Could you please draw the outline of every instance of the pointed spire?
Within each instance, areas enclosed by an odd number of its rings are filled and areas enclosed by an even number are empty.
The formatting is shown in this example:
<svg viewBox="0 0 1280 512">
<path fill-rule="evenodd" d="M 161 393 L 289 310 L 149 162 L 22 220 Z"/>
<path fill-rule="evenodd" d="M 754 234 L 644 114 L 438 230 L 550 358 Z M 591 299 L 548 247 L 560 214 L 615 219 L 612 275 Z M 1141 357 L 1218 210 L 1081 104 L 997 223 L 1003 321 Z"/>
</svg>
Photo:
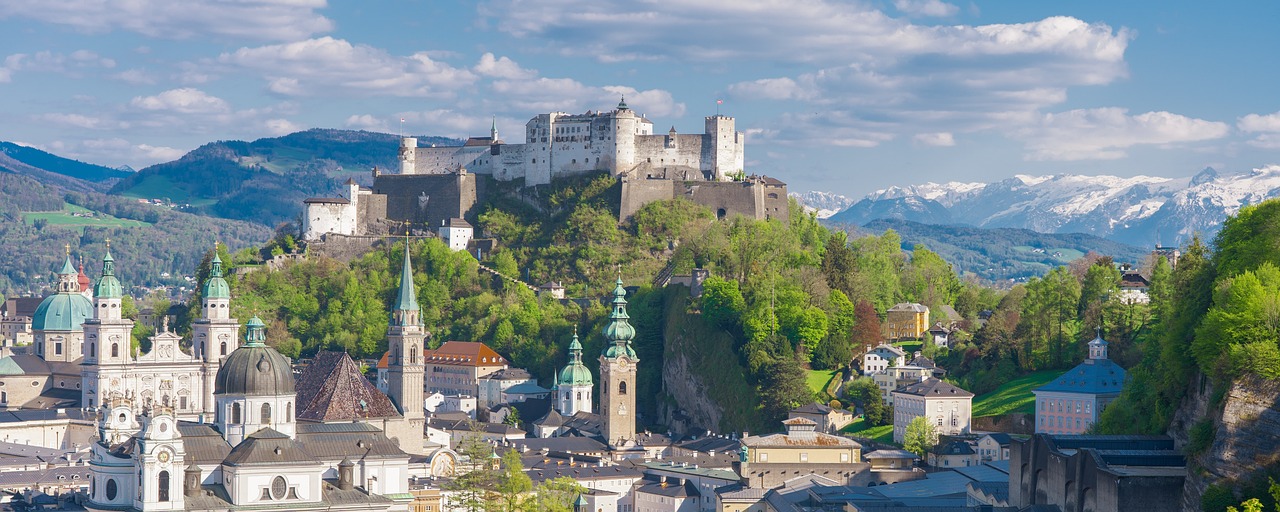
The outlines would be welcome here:
<svg viewBox="0 0 1280 512">
<path fill-rule="evenodd" d="M 218 251 L 218 245 L 215 241 L 213 253 L 210 263 L 209 277 L 205 284 L 202 295 L 204 299 L 230 299 L 230 294 L 229 285 L 223 277 L 222 261 L 219 256 Z"/>
<path fill-rule="evenodd" d="M 57 273 L 60 275 L 76 275 L 77 271 L 70 256 L 70 247 L 69 243 L 64 245 L 66 255 L 63 268 Z"/>
<path fill-rule="evenodd" d="M 634 360 L 638 356 L 630 346 L 630 341 L 634 338 L 636 333 L 634 327 L 629 324 L 629 316 L 626 310 L 625 288 L 619 274 L 614 291 L 613 311 L 610 315 L 610 322 L 605 328 L 603 333 L 607 340 L 611 341 L 612 345 L 606 348 L 604 356 L 611 359 L 621 355 L 626 355 Z"/>
<path fill-rule="evenodd" d="M 416 299 L 416 293 L 413 281 L 413 272 L 410 257 L 410 245 L 406 231 L 405 247 L 399 292 L 393 310 L 393 318 L 395 325 L 417 325 L 420 309 Z"/>
<path fill-rule="evenodd" d="M 107 251 L 103 258 L 103 263 L 102 274 L 94 289 L 94 295 L 96 298 L 109 299 L 118 299 L 123 297 L 121 284 L 114 274 L 114 260 L 110 252 L 110 241 L 108 238 L 107 243 Z"/>
<path fill-rule="evenodd" d="M 493 115 L 491 123 L 491 141 L 496 143 L 498 139 L 498 132 L 496 126 L 496 115 Z"/>
</svg>

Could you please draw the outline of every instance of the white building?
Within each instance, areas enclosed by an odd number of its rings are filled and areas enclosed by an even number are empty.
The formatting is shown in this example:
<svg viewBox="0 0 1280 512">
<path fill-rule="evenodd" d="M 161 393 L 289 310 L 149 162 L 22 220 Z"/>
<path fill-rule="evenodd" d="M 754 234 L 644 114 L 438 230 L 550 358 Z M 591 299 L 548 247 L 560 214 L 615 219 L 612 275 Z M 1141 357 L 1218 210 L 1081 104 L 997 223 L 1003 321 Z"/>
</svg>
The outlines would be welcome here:
<svg viewBox="0 0 1280 512">
<path fill-rule="evenodd" d="M 318 197 L 305 199 L 301 228 L 304 241 L 315 241 L 325 234 L 331 233 L 351 236 L 358 234 L 360 223 L 359 215 L 361 195 L 369 195 L 373 191 L 360 187 L 352 178 L 346 182 L 346 197 Z"/>
<path fill-rule="evenodd" d="M 438 233 L 441 238 L 451 250 L 458 251 L 465 251 L 474 234 L 474 229 L 466 220 L 459 218 L 451 218 L 441 222 L 443 223 L 439 228 Z"/>
<path fill-rule="evenodd" d="M 526 185 L 548 184 L 556 177 L 594 171 L 608 171 L 613 177 L 624 173 L 662 170 L 694 180 L 725 180 L 744 169 L 745 134 L 735 130 L 735 118 L 719 115 L 706 117 L 704 134 L 679 135 L 673 128 L 665 134 L 655 135 L 652 122 L 631 110 L 623 100 L 613 111 L 576 114 L 557 112 L 536 115 L 526 123 L 524 144 L 507 144 L 498 137 L 496 127 L 491 128 L 489 137 L 472 137 L 462 146 L 418 148 L 416 138 L 403 138 L 400 150 L 401 174 L 442 174 L 465 170 L 480 174 L 490 174 L 502 181 L 524 179 Z"/>
<path fill-rule="evenodd" d="M 901 444 L 904 440 L 907 426 L 915 417 L 926 416 L 933 425 L 937 435 L 956 435 L 970 432 L 973 394 L 938 379 L 930 377 L 924 381 L 892 391 L 894 410 L 894 441 Z"/>
<path fill-rule="evenodd" d="M 895 346 L 887 344 L 880 344 L 866 353 L 863 357 L 863 374 L 869 376 L 886 371 L 890 367 L 904 365 L 906 353 L 901 349 Z"/>
<path fill-rule="evenodd" d="M 881 391 L 882 399 L 889 405 L 893 404 L 892 392 L 902 387 L 921 382 L 934 375 L 932 369 L 909 365 L 907 366 L 892 366 L 872 376 L 873 381 Z"/>
<path fill-rule="evenodd" d="M 1108 343 L 1099 335 L 1089 343 L 1089 358 L 1049 383 L 1033 390 L 1036 400 L 1036 433 L 1081 434 L 1088 430 L 1097 420 L 1105 407 L 1119 396 L 1127 379 L 1126 371 L 1108 358 Z"/>
</svg>

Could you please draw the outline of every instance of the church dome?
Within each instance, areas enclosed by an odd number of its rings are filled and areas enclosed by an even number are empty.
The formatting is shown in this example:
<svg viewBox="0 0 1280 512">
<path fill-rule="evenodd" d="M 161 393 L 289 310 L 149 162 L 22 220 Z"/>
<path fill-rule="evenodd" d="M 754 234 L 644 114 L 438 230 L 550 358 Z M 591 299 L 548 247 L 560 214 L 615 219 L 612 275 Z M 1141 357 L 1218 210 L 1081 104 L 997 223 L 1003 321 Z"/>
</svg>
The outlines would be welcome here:
<svg viewBox="0 0 1280 512">
<path fill-rule="evenodd" d="M 215 379 L 214 394 L 231 394 L 264 396 L 295 395 L 295 381 L 290 360 L 274 349 L 265 345 L 265 326 L 259 318 L 254 316 L 247 325 L 246 343 L 231 353 L 220 368 Z"/>
<path fill-rule="evenodd" d="M 78 293 L 60 292 L 45 298 L 35 311 L 32 320 L 32 329 L 47 331 L 81 331 L 83 322 L 92 316 L 93 306 L 89 299 Z"/>
<path fill-rule="evenodd" d="M 562 371 L 557 382 L 561 386 L 591 386 L 593 382 L 592 376 L 589 370 L 583 364 L 580 363 L 567 365 Z"/>
<path fill-rule="evenodd" d="M 202 297 L 205 299 L 230 299 L 230 289 L 228 283 L 223 277 L 222 263 L 217 253 L 215 245 L 215 249 L 211 263 L 209 278 L 206 282 L 202 291 Z"/>
</svg>

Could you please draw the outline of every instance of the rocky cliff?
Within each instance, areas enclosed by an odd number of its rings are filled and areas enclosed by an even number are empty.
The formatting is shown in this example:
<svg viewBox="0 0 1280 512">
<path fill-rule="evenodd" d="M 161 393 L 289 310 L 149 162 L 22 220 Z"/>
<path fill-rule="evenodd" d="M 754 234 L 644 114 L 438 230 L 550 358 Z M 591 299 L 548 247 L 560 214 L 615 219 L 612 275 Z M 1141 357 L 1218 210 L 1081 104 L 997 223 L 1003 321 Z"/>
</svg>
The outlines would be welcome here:
<svg viewBox="0 0 1280 512">
<path fill-rule="evenodd" d="M 1183 510 L 1188 512 L 1201 510 L 1201 499 L 1210 486 L 1217 485 L 1234 488 L 1248 483 L 1264 474 L 1266 470 L 1280 467 L 1280 382 L 1249 376 L 1235 381 L 1226 392 L 1220 405 L 1215 408 L 1212 387 L 1201 377 L 1193 378 L 1191 387 L 1170 426 L 1169 434 L 1174 437 L 1179 448 L 1191 443 L 1197 423 L 1209 418 L 1216 432 L 1211 445 L 1201 453 L 1192 455 L 1188 460 L 1188 475 L 1183 494 Z"/>
</svg>

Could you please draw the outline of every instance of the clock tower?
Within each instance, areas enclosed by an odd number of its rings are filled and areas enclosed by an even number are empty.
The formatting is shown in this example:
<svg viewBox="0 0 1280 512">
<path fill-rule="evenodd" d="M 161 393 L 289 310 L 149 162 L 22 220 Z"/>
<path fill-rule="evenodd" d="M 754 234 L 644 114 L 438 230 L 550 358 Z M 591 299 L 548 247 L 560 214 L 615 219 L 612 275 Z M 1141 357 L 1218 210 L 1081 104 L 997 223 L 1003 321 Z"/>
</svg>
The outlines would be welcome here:
<svg viewBox="0 0 1280 512">
<path fill-rule="evenodd" d="M 182 438 L 177 429 L 177 423 L 170 408 L 158 407 L 152 411 L 152 415 L 138 440 L 135 462 L 140 477 L 134 503 L 134 509 L 142 511 L 180 511 L 185 509 L 183 486 L 185 452 Z"/>
<path fill-rule="evenodd" d="M 601 403 L 600 414 L 603 421 L 603 432 L 607 445 L 615 448 L 634 443 L 636 430 L 636 413 L 635 400 L 638 357 L 631 345 L 636 330 L 629 323 L 629 316 L 626 310 L 626 291 L 619 276 L 614 292 L 613 310 L 610 316 L 610 322 L 603 331 L 606 347 L 600 357 L 601 389 L 599 394 Z"/>
</svg>

